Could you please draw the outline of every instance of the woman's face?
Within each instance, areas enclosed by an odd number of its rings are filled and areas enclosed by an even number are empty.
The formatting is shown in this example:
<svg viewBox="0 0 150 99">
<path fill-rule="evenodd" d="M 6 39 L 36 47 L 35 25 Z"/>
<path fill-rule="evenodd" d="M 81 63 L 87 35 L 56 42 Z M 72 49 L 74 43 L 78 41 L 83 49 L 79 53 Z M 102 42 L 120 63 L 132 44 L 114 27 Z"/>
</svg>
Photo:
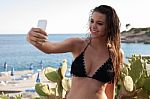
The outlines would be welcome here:
<svg viewBox="0 0 150 99">
<path fill-rule="evenodd" d="M 101 37 L 105 37 L 106 35 L 106 15 L 98 12 L 94 12 L 91 17 L 90 24 L 90 28 L 91 36 L 94 38 Z"/>
</svg>

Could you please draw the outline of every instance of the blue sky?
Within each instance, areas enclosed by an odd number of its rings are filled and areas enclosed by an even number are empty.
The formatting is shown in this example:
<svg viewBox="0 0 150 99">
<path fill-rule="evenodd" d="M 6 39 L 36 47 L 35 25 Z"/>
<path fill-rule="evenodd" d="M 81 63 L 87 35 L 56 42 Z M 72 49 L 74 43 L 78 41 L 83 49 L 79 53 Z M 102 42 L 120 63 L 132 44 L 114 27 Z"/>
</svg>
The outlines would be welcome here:
<svg viewBox="0 0 150 99">
<path fill-rule="evenodd" d="M 125 30 L 125 24 L 130 23 L 132 28 L 133 27 L 150 27 L 150 16 L 149 12 L 150 6 L 149 7 L 150 1 L 148 0 L 0 0 L 0 30 L 0 34 L 18 34 L 18 33 L 22 34 L 26 34 L 30 29 L 30 28 L 38 26 L 37 25 L 37 21 L 40 19 L 46 19 L 48 22 L 46 32 L 51 33 L 86 33 L 87 31 L 87 26 L 89 15 L 90 10 L 97 6 L 101 5 L 102 4 L 106 4 L 111 6 L 115 8 L 117 12 L 121 22 L 121 30 Z"/>
</svg>

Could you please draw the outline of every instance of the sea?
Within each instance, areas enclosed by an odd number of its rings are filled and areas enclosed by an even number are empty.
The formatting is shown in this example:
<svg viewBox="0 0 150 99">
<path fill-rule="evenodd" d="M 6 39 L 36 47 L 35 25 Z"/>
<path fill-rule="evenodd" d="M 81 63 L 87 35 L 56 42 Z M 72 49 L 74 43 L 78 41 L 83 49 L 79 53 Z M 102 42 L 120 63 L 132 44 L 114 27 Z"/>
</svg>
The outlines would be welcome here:
<svg viewBox="0 0 150 99">
<path fill-rule="evenodd" d="M 56 67 L 56 68 L 60 67 L 63 60 L 66 59 L 68 60 L 68 67 L 70 67 L 72 63 L 73 59 L 73 58 L 72 54 L 68 52 L 68 53 L 50 54 L 46 54 L 36 48 L 29 43 L 27 42 L 26 37 L 28 35 L 24 34 L 0 34 L 0 72 L 6 71 L 6 68 L 4 68 L 4 64 L 7 64 L 7 71 L 10 71 L 12 68 L 17 71 L 23 70 L 27 70 L 32 69 L 36 71 L 42 68 L 51 67 Z M 135 54 L 136 55 L 150 55 L 150 44 L 136 43 L 122 43 L 121 46 L 122 50 L 123 49 L 125 57 L 125 62 L 129 61 L 128 60 L 128 57 L 130 57 Z M 62 41 L 68 38 L 75 37 L 87 38 L 86 37 L 88 36 L 85 34 L 49 34 L 48 39 L 51 41 Z"/>
</svg>

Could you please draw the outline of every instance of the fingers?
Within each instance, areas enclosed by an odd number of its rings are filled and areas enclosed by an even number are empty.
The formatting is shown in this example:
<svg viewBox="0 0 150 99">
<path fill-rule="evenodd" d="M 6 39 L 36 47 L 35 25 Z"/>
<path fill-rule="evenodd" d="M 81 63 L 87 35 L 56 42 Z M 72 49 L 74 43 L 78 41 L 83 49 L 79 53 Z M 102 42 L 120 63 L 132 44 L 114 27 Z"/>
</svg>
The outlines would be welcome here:
<svg viewBox="0 0 150 99">
<path fill-rule="evenodd" d="M 48 39 L 43 39 L 36 37 L 33 36 L 31 37 L 30 38 L 31 41 L 40 42 L 46 42 L 47 40 Z"/>
<path fill-rule="evenodd" d="M 34 32 L 31 34 L 34 38 L 35 37 L 40 39 L 44 39 L 47 40 L 48 38 L 48 37 L 44 35 L 37 32 L 38 33 Z"/>
<path fill-rule="evenodd" d="M 37 32 L 43 34 L 43 35 L 48 36 L 48 34 L 46 32 L 39 28 L 32 28 L 31 30 L 35 32 Z"/>
<path fill-rule="evenodd" d="M 46 32 L 39 28 L 33 28 L 28 32 L 27 39 L 30 43 L 34 45 L 38 44 L 39 45 L 43 45 L 44 42 L 48 41 L 48 36 Z"/>
</svg>

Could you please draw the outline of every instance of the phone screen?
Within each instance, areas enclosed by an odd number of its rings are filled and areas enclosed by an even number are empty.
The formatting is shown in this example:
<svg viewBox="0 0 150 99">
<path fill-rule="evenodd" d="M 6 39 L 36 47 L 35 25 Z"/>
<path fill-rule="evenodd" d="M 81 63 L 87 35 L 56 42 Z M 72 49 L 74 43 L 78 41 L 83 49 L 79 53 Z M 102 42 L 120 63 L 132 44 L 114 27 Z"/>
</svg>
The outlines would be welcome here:
<svg viewBox="0 0 150 99">
<path fill-rule="evenodd" d="M 38 20 L 38 22 L 37 27 L 40 28 L 45 31 L 46 29 L 47 24 L 47 20 Z"/>
</svg>

